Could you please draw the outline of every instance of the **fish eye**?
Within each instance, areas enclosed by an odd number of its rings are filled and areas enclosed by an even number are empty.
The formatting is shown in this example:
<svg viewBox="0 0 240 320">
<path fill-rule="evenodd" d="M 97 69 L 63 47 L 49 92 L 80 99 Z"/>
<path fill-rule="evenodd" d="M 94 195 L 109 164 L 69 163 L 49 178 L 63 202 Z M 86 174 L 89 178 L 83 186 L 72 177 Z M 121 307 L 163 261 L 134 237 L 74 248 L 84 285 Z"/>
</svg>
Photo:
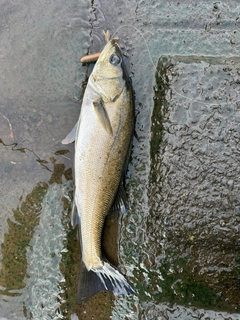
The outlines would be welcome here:
<svg viewBox="0 0 240 320">
<path fill-rule="evenodd" d="M 120 57 L 117 55 L 116 54 L 112 54 L 110 57 L 109 62 L 113 65 L 115 66 L 121 63 L 122 60 L 121 57 Z"/>
</svg>

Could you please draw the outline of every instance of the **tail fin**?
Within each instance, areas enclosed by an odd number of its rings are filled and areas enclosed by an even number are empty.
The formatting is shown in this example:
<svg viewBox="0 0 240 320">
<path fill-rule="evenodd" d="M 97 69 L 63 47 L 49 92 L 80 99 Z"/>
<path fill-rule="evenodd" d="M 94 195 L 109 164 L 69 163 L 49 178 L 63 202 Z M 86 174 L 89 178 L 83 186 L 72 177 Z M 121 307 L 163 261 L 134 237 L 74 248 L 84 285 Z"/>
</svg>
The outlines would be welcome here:
<svg viewBox="0 0 240 320">
<path fill-rule="evenodd" d="M 78 288 L 78 302 L 80 303 L 89 299 L 93 295 L 98 292 L 103 291 L 110 291 L 117 295 L 126 295 L 131 294 L 135 291 L 133 289 L 126 279 L 117 269 L 112 266 L 107 262 L 104 262 L 103 266 L 99 268 L 90 270 L 88 271 L 82 261 L 82 270 L 80 276 Z"/>
</svg>

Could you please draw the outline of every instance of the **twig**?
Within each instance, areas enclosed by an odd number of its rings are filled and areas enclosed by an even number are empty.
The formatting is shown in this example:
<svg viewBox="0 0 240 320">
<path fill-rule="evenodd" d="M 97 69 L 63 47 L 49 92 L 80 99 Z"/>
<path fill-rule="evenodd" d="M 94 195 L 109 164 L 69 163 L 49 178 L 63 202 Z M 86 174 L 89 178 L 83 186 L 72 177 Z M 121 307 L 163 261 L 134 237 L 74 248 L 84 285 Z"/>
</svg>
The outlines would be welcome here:
<svg viewBox="0 0 240 320">
<path fill-rule="evenodd" d="M 12 126 L 8 118 L 0 112 L 0 113 L 5 120 L 7 120 L 7 121 L 9 125 L 10 133 L 9 137 L 13 140 L 14 140 L 13 129 L 12 131 Z"/>
</svg>

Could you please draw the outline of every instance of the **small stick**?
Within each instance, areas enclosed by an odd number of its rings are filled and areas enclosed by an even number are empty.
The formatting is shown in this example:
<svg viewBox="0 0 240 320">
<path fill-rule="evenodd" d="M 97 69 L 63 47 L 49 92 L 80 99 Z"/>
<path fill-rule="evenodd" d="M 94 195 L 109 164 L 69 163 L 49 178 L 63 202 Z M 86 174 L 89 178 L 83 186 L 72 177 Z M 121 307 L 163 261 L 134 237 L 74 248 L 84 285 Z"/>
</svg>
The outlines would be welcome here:
<svg viewBox="0 0 240 320">
<path fill-rule="evenodd" d="M 110 32 L 108 29 L 105 33 L 104 31 L 104 35 L 105 37 L 106 43 L 110 41 L 111 37 Z M 119 37 L 116 37 L 112 38 L 112 40 L 117 41 L 119 41 Z"/>
<path fill-rule="evenodd" d="M 110 31 L 108 30 L 105 32 L 104 32 L 106 43 L 110 40 Z"/>
<path fill-rule="evenodd" d="M 92 63 L 97 61 L 100 55 L 100 53 L 97 53 L 88 55 L 85 56 L 80 59 L 80 62 L 85 63 Z"/>
<path fill-rule="evenodd" d="M 13 129 L 12 131 L 12 126 L 8 118 L 0 112 L 1 116 L 6 120 L 7 120 L 9 126 L 10 132 L 10 133 L 9 137 L 13 140 L 14 140 Z"/>
</svg>

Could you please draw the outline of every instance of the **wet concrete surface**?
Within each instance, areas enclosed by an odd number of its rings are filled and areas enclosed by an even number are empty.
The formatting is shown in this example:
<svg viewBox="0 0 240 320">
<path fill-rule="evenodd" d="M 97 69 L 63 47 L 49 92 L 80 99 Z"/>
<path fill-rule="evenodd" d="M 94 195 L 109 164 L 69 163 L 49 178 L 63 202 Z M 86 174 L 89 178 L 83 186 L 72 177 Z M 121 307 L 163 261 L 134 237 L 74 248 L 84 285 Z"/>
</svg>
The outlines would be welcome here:
<svg viewBox="0 0 240 320">
<path fill-rule="evenodd" d="M 239 34 L 240 6 L 237 1 L 218 2 L 176 1 L 113 1 L 110 6 L 108 1 L 71 2 L 58 1 L 26 2 L 3 1 L 0 5 L 0 121 L 1 175 L 0 188 L 2 203 L 0 213 L 0 319 L 235 319 L 239 319 L 240 258 L 239 245 L 240 200 L 239 159 L 240 82 Z M 114 298 L 111 293 L 99 293 L 85 304 L 77 305 L 77 281 L 79 272 L 80 252 L 76 231 L 71 229 L 69 221 L 73 188 L 72 173 L 74 146 L 62 146 L 61 141 L 74 125 L 79 114 L 80 104 L 90 67 L 80 65 L 79 58 L 88 53 L 100 51 L 104 44 L 103 30 L 108 29 L 119 37 L 135 93 L 136 111 L 136 130 L 127 178 L 127 187 L 130 209 L 124 217 L 110 216 L 105 225 L 104 247 L 109 260 L 125 269 L 126 273 L 136 292 L 134 296 Z"/>
</svg>

